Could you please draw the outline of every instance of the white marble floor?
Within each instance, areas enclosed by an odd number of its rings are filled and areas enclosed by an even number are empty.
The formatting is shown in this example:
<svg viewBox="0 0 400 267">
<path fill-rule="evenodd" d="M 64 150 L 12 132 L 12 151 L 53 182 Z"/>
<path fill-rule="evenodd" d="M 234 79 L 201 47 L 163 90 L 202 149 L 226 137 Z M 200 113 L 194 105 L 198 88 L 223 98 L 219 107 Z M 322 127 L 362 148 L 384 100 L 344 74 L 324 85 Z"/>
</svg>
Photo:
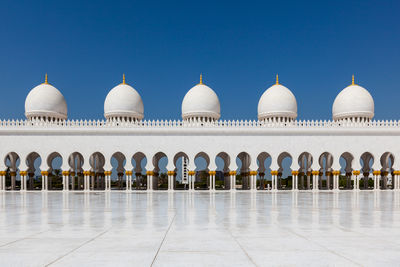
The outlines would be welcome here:
<svg viewBox="0 0 400 267">
<path fill-rule="evenodd" d="M 115 192 L 107 193 L 17 192 L 0 193 L 0 266 L 99 266 L 104 265 L 123 266 L 242 266 L 308 265 L 323 266 L 335 265 L 390 266 L 400 266 L 400 192 L 387 191 L 371 192 L 322 192 L 318 193 L 306 192 L 280 192 L 276 193 L 264 192 L 211 193 L 205 192 L 174 192 L 135 193 Z"/>
</svg>

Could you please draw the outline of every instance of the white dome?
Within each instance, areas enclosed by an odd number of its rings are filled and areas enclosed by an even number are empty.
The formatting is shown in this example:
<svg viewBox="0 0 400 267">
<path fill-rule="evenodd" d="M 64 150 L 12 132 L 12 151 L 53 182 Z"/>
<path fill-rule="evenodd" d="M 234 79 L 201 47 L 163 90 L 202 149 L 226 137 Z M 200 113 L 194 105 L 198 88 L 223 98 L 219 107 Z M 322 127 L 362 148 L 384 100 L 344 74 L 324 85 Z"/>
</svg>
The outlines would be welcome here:
<svg viewBox="0 0 400 267">
<path fill-rule="evenodd" d="M 183 120 L 195 117 L 208 118 L 214 120 L 218 120 L 220 117 L 220 104 L 219 99 L 216 93 L 209 87 L 202 83 L 198 84 L 190 89 L 185 96 L 182 103 L 182 116 Z"/>
<path fill-rule="evenodd" d="M 124 82 L 114 87 L 106 97 L 104 104 L 104 115 L 106 118 L 121 117 L 126 118 L 124 117 L 131 118 L 141 120 L 144 116 L 144 107 L 142 99 L 138 92 L 132 87 Z"/>
<path fill-rule="evenodd" d="M 258 104 L 258 119 L 262 120 L 270 118 L 282 118 L 297 119 L 297 102 L 295 97 L 293 93 L 286 87 L 282 85 L 277 82 L 277 84 L 275 84 L 266 90 L 261 97 Z"/>
<path fill-rule="evenodd" d="M 46 78 L 46 82 L 35 87 L 30 91 L 26 98 L 25 103 L 25 116 L 29 119 L 34 117 L 38 117 L 56 119 L 60 119 L 64 120 L 67 119 L 67 105 L 64 97 L 58 89 L 51 85 L 47 83 L 47 76 Z"/>
<path fill-rule="evenodd" d="M 374 116 L 374 101 L 370 93 L 364 88 L 353 83 L 351 85 L 345 88 L 339 93 L 335 99 L 333 104 L 332 111 L 333 120 L 337 120 L 349 118 L 361 118 L 372 119 Z"/>
</svg>

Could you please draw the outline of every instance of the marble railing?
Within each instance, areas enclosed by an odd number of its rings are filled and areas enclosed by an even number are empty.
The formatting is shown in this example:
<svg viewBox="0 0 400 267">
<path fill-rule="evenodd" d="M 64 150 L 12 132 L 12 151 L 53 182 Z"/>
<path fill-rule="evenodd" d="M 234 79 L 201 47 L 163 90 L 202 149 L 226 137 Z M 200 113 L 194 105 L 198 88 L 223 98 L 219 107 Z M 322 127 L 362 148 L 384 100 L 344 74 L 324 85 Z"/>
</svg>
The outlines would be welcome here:
<svg viewBox="0 0 400 267">
<path fill-rule="evenodd" d="M 207 122 L 199 120 L 188 121 L 174 120 L 145 120 L 130 122 L 115 120 L 74 120 L 56 121 L 52 122 L 43 120 L 0 120 L 0 128 L 11 127 L 48 127 L 55 128 L 70 127 L 74 128 L 78 127 L 97 128 L 118 127 L 139 128 L 167 128 L 176 127 L 180 128 L 189 127 L 202 127 L 235 128 L 260 128 L 264 127 L 279 128 L 330 128 L 343 127 L 356 128 L 360 127 L 371 128 L 400 128 L 400 120 L 396 121 L 390 120 L 375 120 L 366 122 L 345 120 L 347 121 L 313 120 L 299 120 L 288 122 L 283 122 L 275 121 L 267 122 L 252 120 L 229 120 L 209 121 Z"/>
</svg>

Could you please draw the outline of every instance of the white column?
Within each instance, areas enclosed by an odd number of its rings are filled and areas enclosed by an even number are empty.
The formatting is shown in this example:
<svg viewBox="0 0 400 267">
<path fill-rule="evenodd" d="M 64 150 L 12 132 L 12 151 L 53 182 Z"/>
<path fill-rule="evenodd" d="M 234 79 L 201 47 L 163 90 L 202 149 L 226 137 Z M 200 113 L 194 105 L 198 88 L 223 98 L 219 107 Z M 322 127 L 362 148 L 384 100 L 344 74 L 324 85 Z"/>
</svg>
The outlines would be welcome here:
<svg viewBox="0 0 400 267">
<path fill-rule="evenodd" d="M 62 172 L 63 180 L 63 191 L 69 191 L 69 171 L 64 171 Z"/>
<path fill-rule="evenodd" d="M 147 171 L 147 190 L 149 191 L 153 191 L 153 180 L 154 172 L 152 171 Z"/>
<path fill-rule="evenodd" d="M 216 183 L 215 185 L 216 179 L 216 171 L 213 171 L 212 174 L 212 190 L 215 191 L 216 189 Z"/>
<path fill-rule="evenodd" d="M 271 171 L 272 179 L 272 191 L 276 191 L 277 189 L 277 179 L 278 171 Z"/>
<path fill-rule="evenodd" d="M 41 171 L 42 179 L 42 191 L 47 191 L 48 189 L 47 185 L 46 187 L 47 182 L 47 178 L 48 172 L 46 171 Z"/>
<path fill-rule="evenodd" d="M 256 189 L 256 179 L 257 171 L 250 171 L 250 189 L 251 191 L 255 191 Z"/>
<path fill-rule="evenodd" d="M 275 188 L 275 176 L 274 173 L 273 175 L 271 171 L 271 190 L 274 190 Z"/>
<path fill-rule="evenodd" d="M 125 172 L 126 176 L 126 191 L 130 191 L 131 189 L 131 179 L 132 171 L 127 171 Z"/>
<path fill-rule="evenodd" d="M 297 191 L 298 189 L 298 173 L 300 172 L 296 171 L 292 171 L 292 189 L 293 191 Z"/>
<path fill-rule="evenodd" d="M 195 177 L 195 171 L 190 171 L 188 172 L 189 178 L 189 191 L 192 191 L 196 189 L 194 189 Z"/>
<path fill-rule="evenodd" d="M 71 191 L 74 191 L 75 187 L 75 174 L 74 172 L 70 172 L 69 174 L 71 178 Z"/>
<path fill-rule="evenodd" d="M 2 176 L 1 174 L 2 178 L 2 191 L 5 191 L 6 189 L 6 171 L 2 171 Z"/>
<path fill-rule="evenodd" d="M 188 173 L 188 190 L 191 191 L 192 189 L 191 190 L 192 182 L 192 176 L 190 170 Z"/>
<path fill-rule="evenodd" d="M 332 172 L 333 176 L 333 190 L 337 190 L 335 191 L 339 190 L 339 179 L 340 171 L 334 171 Z"/>
<path fill-rule="evenodd" d="M 209 190 L 212 191 L 213 189 L 213 171 L 209 171 L 208 174 L 209 172 L 209 178 L 208 176 L 209 182 Z"/>
<path fill-rule="evenodd" d="M 195 170 L 192 175 L 192 181 L 191 179 L 192 183 L 192 190 L 195 190 L 195 177 L 196 179 L 195 174 Z"/>
<path fill-rule="evenodd" d="M 231 179 L 230 178 L 231 184 L 230 191 L 236 191 L 236 171 L 230 171 L 230 175 Z"/>
<path fill-rule="evenodd" d="M 312 186 L 313 191 L 318 191 L 319 189 L 318 185 L 319 171 L 312 171 L 313 179 L 313 188 Z"/>
<path fill-rule="evenodd" d="M 21 191 L 26 191 L 27 185 L 26 178 L 27 172 L 25 171 L 20 171 L 21 183 Z"/>
<path fill-rule="evenodd" d="M 5 191 L 5 173 L 7 172 L 3 171 L 0 171 L 0 191 Z"/>
<path fill-rule="evenodd" d="M 374 181 L 374 190 L 380 190 L 380 172 L 379 170 L 377 171 L 373 171 Z"/>
<path fill-rule="evenodd" d="M 353 190 L 358 191 L 359 191 L 359 177 L 360 171 L 357 170 L 353 171 L 354 183 L 354 185 Z"/>
<path fill-rule="evenodd" d="M 84 176 L 84 191 L 89 191 L 89 179 L 90 171 L 85 171 L 83 172 Z"/>
<path fill-rule="evenodd" d="M 108 181 L 108 190 L 111 191 L 111 176 L 112 172 L 110 171 L 108 171 L 107 179 Z"/>
<path fill-rule="evenodd" d="M 173 191 L 174 189 L 174 176 L 175 172 L 173 171 L 169 171 L 167 172 L 168 176 L 168 191 Z"/>
</svg>

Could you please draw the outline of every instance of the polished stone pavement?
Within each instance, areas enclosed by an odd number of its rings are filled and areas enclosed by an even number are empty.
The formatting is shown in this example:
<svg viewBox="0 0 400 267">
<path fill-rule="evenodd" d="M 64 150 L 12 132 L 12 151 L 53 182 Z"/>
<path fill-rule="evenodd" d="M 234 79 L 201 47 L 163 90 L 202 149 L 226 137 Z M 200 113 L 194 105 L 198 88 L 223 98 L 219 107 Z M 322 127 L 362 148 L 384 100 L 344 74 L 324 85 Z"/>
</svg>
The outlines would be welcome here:
<svg viewBox="0 0 400 267">
<path fill-rule="evenodd" d="M 370 191 L 352 192 L 276 192 L 238 192 L 234 193 L 224 192 L 177 192 L 173 193 L 161 192 L 131 192 L 114 192 L 109 193 L 57 192 L 29 192 L 25 193 L 15 192 L 0 193 L 0 266 L 100 266 L 104 265 L 121 266 L 272 266 L 280 265 L 337 266 L 400 266 L 400 192 L 387 191 L 375 192 Z"/>
</svg>

